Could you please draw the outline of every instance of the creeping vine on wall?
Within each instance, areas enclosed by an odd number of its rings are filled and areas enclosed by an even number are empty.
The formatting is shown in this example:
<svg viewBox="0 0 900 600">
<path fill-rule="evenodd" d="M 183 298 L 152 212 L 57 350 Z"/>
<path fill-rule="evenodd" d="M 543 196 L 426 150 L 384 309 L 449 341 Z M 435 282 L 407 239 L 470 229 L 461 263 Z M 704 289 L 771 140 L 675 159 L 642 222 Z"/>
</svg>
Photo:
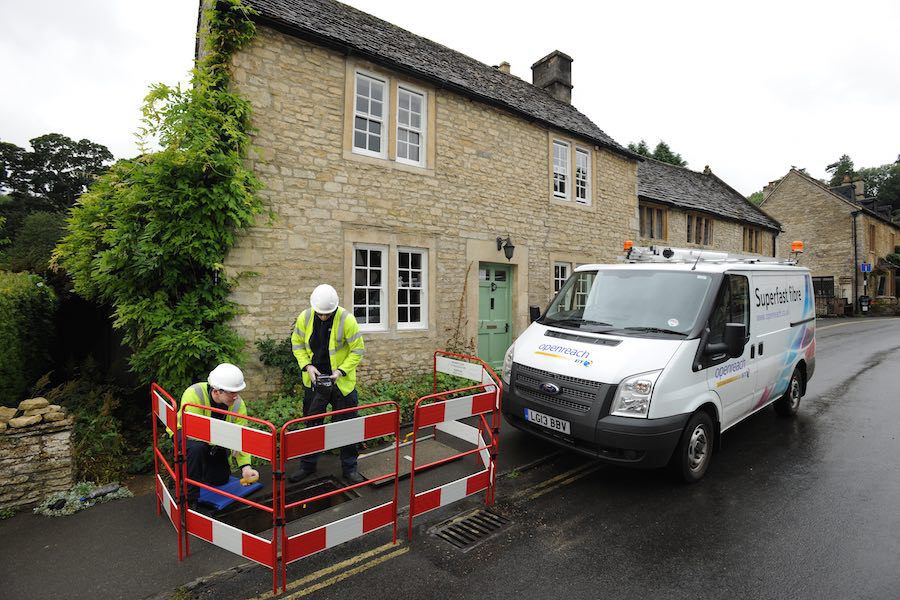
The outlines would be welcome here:
<svg viewBox="0 0 900 600">
<path fill-rule="evenodd" d="M 244 342 L 228 325 L 239 309 L 228 297 L 236 282 L 223 272 L 223 262 L 239 231 L 252 223 L 262 206 L 256 194 L 261 184 L 243 162 L 250 144 L 250 104 L 230 90 L 230 56 L 250 41 L 256 30 L 240 0 L 218 0 L 205 16 L 208 26 L 206 53 L 194 69 L 190 89 L 159 84 L 152 87 L 144 102 L 142 140 L 158 139 L 162 150 L 118 162 L 83 195 L 69 217 L 67 233 L 54 252 L 54 262 L 70 273 L 77 294 L 113 307 L 115 324 L 132 350 L 131 369 L 145 382 L 156 380 L 171 390 L 180 390 L 194 379 L 205 375 L 219 361 L 239 362 Z"/>
</svg>

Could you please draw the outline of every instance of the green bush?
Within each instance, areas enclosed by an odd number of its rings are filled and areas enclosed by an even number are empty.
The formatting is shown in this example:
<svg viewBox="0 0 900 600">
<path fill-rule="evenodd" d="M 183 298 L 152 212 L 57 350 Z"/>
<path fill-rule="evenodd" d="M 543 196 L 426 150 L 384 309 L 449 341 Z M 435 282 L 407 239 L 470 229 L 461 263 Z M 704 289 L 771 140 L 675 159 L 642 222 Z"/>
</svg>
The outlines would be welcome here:
<svg viewBox="0 0 900 600">
<path fill-rule="evenodd" d="M 57 302 L 55 295 L 39 276 L 25 273 L 11 273 L 0 271 L 0 405 L 14 406 L 20 401 L 26 391 L 50 366 L 50 349 L 54 341 L 54 317 Z"/>
<path fill-rule="evenodd" d="M 62 235 L 65 227 L 66 217 L 64 213 L 34 212 L 25 217 L 20 228 L 16 233 L 11 245 L 6 249 L 5 266 L 12 271 L 27 271 L 44 275 L 48 272 L 51 254 L 57 242 Z"/>
</svg>

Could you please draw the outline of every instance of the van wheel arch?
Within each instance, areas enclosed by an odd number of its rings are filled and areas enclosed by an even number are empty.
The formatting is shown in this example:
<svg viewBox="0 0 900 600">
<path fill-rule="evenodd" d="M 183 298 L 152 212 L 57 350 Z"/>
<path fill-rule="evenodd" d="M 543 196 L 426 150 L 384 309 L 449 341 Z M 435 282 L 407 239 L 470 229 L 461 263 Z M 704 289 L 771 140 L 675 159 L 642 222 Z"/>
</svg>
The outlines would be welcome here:
<svg viewBox="0 0 900 600">
<path fill-rule="evenodd" d="M 692 413 L 682 433 L 668 465 L 669 470 L 675 479 L 687 483 L 693 483 L 700 480 L 705 474 L 711 461 L 718 444 L 720 428 L 719 420 L 714 405 L 708 404 L 700 407 Z"/>
</svg>

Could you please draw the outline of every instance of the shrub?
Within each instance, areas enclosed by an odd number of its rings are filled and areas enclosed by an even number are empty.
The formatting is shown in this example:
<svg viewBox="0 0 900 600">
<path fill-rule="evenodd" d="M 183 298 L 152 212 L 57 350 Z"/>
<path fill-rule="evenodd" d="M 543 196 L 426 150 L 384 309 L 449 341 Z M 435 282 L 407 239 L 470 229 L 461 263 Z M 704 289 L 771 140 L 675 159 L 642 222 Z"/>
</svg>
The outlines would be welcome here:
<svg viewBox="0 0 900 600">
<path fill-rule="evenodd" d="M 50 367 L 50 347 L 54 342 L 54 317 L 56 306 L 56 296 L 39 276 L 25 273 L 14 274 L 0 271 L 0 405 L 16 405 L 31 384 Z"/>
<path fill-rule="evenodd" d="M 48 271 L 52 250 L 63 233 L 66 219 L 64 213 L 35 212 L 25 217 L 20 228 L 16 233 L 13 242 L 6 250 L 6 266 L 13 271 L 28 271 L 45 275 Z"/>
</svg>

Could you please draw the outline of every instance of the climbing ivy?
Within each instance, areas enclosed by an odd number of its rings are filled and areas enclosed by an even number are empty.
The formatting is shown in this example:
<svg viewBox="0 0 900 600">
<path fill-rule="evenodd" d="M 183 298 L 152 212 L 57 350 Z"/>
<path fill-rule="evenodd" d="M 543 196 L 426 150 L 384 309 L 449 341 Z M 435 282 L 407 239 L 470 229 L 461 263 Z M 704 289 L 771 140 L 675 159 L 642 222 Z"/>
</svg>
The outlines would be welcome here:
<svg viewBox="0 0 900 600">
<path fill-rule="evenodd" d="M 54 252 L 54 265 L 63 267 L 72 277 L 77 294 L 112 307 L 115 324 L 132 350 L 131 368 L 145 383 L 154 380 L 171 389 L 181 389 L 220 361 L 239 361 L 244 342 L 227 324 L 240 309 L 228 296 L 237 281 L 224 273 L 223 262 L 239 231 L 252 223 L 262 206 L 256 194 L 261 184 L 243 162 L 249 146 L 250 104 L 230 90 L 229 57 L 251 40 L 256 30 L 240 0 L 218 0 L 205 15 L 209 29 L 205 54 L 194 69 L 190 89 L 159 84 L 153 85 L 143 104 L 142 143 L 157 139 L 162 150 L 117 162 L 108 173 L 98 179 L 70 212 L 67 233 Z"/>
</svg>

